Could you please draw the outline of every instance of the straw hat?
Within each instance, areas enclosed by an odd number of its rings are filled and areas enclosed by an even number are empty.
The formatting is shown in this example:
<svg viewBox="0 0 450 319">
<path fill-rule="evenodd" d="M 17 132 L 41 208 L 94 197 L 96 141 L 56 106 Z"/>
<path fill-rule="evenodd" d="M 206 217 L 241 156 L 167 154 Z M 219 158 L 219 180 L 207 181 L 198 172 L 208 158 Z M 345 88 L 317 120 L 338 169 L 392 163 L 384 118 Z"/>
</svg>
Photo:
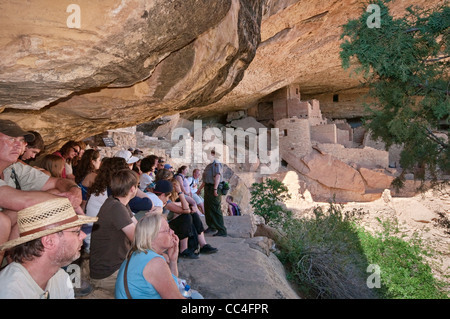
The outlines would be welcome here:
<svg viewBox="0 0 450 319">
<path fill-rule="evenodd" d="M 44 236 L 87 223 L 92 223 L 97 221 L 98 217 L 89 217 L 76 214 L 70 202 L 67 198 L 62 197 L 55 199 L 49 200 L 26 208 L 18 212 L 18 220 L 17 222 L 20 234 L 18 238 L 12 240 L 0 245 L 0 251 L 8 249 Z"/>
</svg>

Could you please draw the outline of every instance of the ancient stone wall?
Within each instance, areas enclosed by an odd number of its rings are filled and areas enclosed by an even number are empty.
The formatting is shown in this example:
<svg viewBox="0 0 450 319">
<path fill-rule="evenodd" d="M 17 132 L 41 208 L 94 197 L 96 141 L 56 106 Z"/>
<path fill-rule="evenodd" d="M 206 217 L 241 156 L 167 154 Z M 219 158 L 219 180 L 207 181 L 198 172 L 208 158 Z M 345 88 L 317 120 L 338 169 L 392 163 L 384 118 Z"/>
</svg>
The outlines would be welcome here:
<svg viewBox="0 0 450 319">
<path fill-rule="evenodd" d="M 282 155 L 284 151 L 293 151 L 300 157 L 309 154 L 312 150 L 309 122 L 307 119 L 290 118 L 288 119 L 282 119 L 276 122 L 275 127 L 279 128 L 280 134 L 280 152 Z"/>
<path fill-rule="evenodd" d="M 388 149 L 389 159 L 389 165 L 392 167 L 400 167 L 400 154 L 402 150 L 402 146 L 400 145 L 393 145 Z M 379 150 L 386 150 L 386 146 L 385 143 L 380 140 L 374 140 L 370 131 L 365 134 L 363 141 L 363 145 L 366 147 L 370 147 Z"/>
<path fill-rule="evenodd" d="M 348 148 L 350 148 L 353 146 L 352 135 L 348 130 L 344 130 L 337 128 L 336 129 L 336 135 L 337 143 L 342 145 Z"/>
<path fill-rule="evenodd" d="M 335 124 L 328 124 L 324 125 L 310 126 L 311 138 L 314 142 L 315 141 L 322 143 L 337 143 L 337 129 Z"/>
</svg>

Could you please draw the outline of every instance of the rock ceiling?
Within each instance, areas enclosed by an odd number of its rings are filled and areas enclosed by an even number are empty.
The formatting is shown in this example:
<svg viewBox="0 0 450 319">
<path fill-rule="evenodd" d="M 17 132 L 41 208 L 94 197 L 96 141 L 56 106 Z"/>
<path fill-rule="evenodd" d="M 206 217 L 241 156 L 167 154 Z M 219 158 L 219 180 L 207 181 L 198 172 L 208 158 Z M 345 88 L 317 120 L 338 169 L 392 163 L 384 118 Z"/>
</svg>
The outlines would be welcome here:
<svg viewBox="0 0 450 319">
<path fill-rule="evenodd" d="M 100 133 L 108 129 L 131 126 L 152 120 L 164 114 L 183 113 L 190 118 L 212 116 L 252 106 L 265 96 L 291 83 L 299 83 L 302 94 L 310 95 L 344 91 L 357 87 L 360 81 L 342 69 L 339 57 L 341 27 L 349 19 L 358 17 L 365 8 L 361 1 L 351 0 L 332 1 L 298 0 L 153 0 L 130 0 L 76 1 L 76 5 L 57 0 L 20 1 L 6 0 L 0 2 L 0 117 L 13 119 L 26 129 L 39 131 L 51 149 L 70 139 L 80 139 Z M 440 1 L 397 1 L 391 3 L 392 13 L 399 15 L 411 4 L 430 7 Z"/>
</svg>

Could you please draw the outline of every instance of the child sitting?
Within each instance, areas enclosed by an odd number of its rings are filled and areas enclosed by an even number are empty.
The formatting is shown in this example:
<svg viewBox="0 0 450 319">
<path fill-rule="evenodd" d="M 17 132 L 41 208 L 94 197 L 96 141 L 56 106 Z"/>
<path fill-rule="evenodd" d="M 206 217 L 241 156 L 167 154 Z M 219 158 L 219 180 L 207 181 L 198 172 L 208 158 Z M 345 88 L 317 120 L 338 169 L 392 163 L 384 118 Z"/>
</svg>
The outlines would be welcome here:
<svg viewBox="0 0 450 319">
<path fill-rule="evenodd" d="M 233 197 L 230 195 L 229 194 L 226 198 L 226 202 L 228 203 L 228 215 L 231 216 L 241 216 L 241 213 L 240 208 L 237 204 L 233 202 Z"/>
</svg>

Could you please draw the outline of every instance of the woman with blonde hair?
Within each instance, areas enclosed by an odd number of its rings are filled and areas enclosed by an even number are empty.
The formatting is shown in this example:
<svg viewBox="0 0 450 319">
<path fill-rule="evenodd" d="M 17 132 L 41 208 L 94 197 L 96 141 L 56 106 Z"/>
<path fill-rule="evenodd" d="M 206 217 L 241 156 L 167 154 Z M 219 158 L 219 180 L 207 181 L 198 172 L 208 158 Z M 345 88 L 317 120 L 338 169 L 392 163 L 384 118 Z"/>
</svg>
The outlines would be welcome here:
<svg viewBox="0 0 450 319">
<path fill-rule="evenodd" d="M 59 156 L 51 154 L 47 154 L 49 155 L 44 156 L 40 162 L 38 166 L 45 170 L 43 171 L 48 175 L 54 177 L 61 178 L 65 164 L 65 163 L 64 159 Z"/>
<path fill-rule="evenodd" d="M 118 299 L 180 299 L 184 298 L 178 287 L 178 269 L 177 265 L 179 248 L 178 247 L 179 242 L 178 238 L 170 228 L 163 214 L 161 214 L 148 213 L 137 223 L 135 231 L 135 235 L 132 248 L 127 258 L 120 267 L 115 287 L 115 297 Z M 197 298 L 202 298 L 201 295 L 197 293 Z M 167 250 L 167 255 L 163 254 Z"/>
</svg>

